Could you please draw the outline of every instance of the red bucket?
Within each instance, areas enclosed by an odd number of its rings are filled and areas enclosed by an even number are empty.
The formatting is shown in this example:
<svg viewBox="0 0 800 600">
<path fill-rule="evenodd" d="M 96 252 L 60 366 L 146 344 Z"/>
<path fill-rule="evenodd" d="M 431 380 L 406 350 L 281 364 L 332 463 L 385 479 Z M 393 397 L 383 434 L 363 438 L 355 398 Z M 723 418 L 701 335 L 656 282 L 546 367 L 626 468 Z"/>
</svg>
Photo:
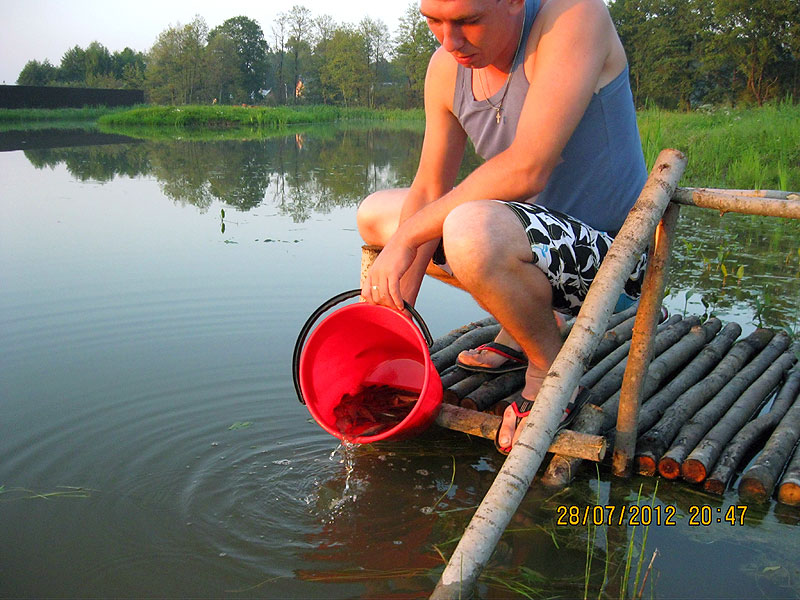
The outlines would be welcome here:
<svg viewBox="0 0 800 600">
<path fill-rule="evenodd" d="M 319 316 L 342 301 L 359 295 L 361 290 L 352 290 L 332 298 L 317 309 L 303 327 L 295 345 L 293 363 L 295 387 L 300 401 L 306 404 L 315 421 L 332 435 L 349 442 L 362 444 L 383 440 L 405 438 L 421 432 L 434 421 L 440 409 L 442 394 L 441 380 L 430 358 L 429 347 L 432 341 L 427 327 L 413 308 L 406 305 L 419 324 L 419 329 L 407 315 L 386 307 L 364 303 L 351 304 L 337 309 L 321 321 L 308 336 L 309 331 Z M 380 431 L 349 432 L 342 429 L 343 398 L 361 398 L 366 389 L 389 389 L 405 392 L 402 396 L 414 403 L 398 423 L 374 427 Z M 350 410 L 363 414 L 360 406 L 350 404 Z"/>
</svg>

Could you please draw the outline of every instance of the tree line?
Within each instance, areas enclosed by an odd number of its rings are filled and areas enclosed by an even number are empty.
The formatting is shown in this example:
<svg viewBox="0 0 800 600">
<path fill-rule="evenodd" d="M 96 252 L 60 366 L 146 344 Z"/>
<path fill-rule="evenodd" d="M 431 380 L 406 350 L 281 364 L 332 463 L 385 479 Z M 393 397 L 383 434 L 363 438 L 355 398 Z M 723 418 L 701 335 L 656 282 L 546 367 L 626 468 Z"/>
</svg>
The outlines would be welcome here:
<svg viewBox="0 0 800 600">
<path fill-rule="evenodd" d="M 287 104 L 320 103 L 349 106 L 388 107 L 420 107 L 427 61 L 437 45 L 415 3 L 409 4 L 393 38 L 384 22 L 367 17 L 357 24 L 339 24 L 329 16 L 315 17 L 300 4 L 277 16 L 267 35 L 256 21 L 244 16 L 235 17 L 210 30 L 200 15 L 186 25 L 171 26 L 161 32 L 147 54 L 127 48 L 113 54 L 99 42 L 66 51 L 59 66 L 33 60 L 26 64 L 16 82 L 21 85 L 65 85 L 145 89 L 150 102 L 158 104 L 220 103 L 229 104 Z M 796 0 L 608 0 L 609 10 L 628 54 L 632 87 L 637 105 L 687 109 L 703 104 L 752 103 L 760 105 L 774 98 L 800 98 L 800 3 Z"/>
</svg>

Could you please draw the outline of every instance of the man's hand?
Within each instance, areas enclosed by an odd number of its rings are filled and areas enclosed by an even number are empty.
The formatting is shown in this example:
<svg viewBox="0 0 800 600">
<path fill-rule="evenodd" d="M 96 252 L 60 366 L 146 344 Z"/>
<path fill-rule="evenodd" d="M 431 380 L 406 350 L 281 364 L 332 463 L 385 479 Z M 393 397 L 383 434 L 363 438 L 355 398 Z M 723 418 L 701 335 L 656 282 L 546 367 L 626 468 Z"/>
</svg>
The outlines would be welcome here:
<svg viewBox="0 0 800 600">
<path fill-rule="evenodd" d="M 400 310 L 404 310 L 404 300 L 400 287 L 400 281 L 413 262 L 417 254 L 417 248 L 403 242 L 395 235 L 388 242 L 376 258 L 368 272 L 362 287 L 362 296 L 366 301 L 391 307 Z"/>
</svg>

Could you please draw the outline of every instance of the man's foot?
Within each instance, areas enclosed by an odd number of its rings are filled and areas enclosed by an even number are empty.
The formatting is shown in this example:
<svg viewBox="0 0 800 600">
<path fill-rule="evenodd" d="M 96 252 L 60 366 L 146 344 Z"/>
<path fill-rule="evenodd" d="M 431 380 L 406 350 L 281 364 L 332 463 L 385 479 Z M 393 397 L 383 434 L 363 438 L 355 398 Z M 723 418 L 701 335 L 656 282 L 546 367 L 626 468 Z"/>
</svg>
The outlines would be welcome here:
<svg viewBox="0 0 800 600">
<path fill-rule="evenodd" d="M 456 361 L 459 366 L 467 370 L 499 373 L 523 369 L 527 367 L 527 359 L 519 346 L 510 335 L 501 329 L 494 341 L 473 349 L 462 351 Z"/>
<path fill-rule="evenodd" d="M 494 341 L 473 349 L 462 351 L 459 355 L 456 362 L 461 367 L 468 370 L 495 373 L 500 373 L 522 369 L 527 367 L 527 359 L 517 343 L 505 330 L 501 329 Z M 563 329 L 567 319 L 560 312 L 552 311 L 559 330 Z"/>
<path fill-rule="evenodd" d="M 495 445 L 498 451 L 504 454 L 508 454 L 521 433 L 525 420 L 533 406 L 533 401 L 527 399 L 526 396 L 535 398 L 546 374 L 540 371 L 530 374 L 526 373 L 526 385 L 521 395 L 516 398 L 505 410 L 502 422 L 495 437 Z M 576 401 L 582 388 L 578 387 L 574 392 L 568 404 L 558 428 L 562 429 L 570 424 L 577 413 L 578 407 Z M 529 368 L 529 372 L 533 369 Z"/>
</svg>

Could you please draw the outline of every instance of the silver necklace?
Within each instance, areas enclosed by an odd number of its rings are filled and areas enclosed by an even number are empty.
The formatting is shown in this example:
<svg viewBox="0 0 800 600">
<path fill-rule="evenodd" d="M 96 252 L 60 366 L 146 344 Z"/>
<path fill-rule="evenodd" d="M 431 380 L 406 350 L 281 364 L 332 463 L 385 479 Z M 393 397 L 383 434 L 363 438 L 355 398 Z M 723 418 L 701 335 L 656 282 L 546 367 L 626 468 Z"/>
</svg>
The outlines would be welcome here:
<svg viewBox="0 0 800 600">
<path fill-rule="evenodd" d="M 514 72 L 514 68 L 520 49 L 525 27 L 526 15 L 526 10 L 523 14 L 523 20 L 519 38 L 508 76 L 504 84 L 504 90 L 499 103 L 495 105 L 491 100 L 484 86 L 482 71 L 479 75 L 479 81 L 481 88 L 486 100 L 492 109 L 494 109 L 496 113 L 496 123 L 499 125 L 501 121 L 501 115 L 502 107 L 509 89 Z"/>
</svg>

